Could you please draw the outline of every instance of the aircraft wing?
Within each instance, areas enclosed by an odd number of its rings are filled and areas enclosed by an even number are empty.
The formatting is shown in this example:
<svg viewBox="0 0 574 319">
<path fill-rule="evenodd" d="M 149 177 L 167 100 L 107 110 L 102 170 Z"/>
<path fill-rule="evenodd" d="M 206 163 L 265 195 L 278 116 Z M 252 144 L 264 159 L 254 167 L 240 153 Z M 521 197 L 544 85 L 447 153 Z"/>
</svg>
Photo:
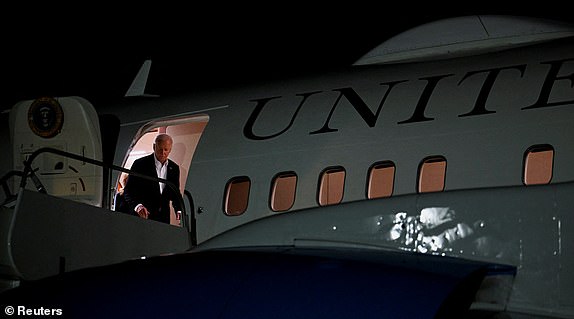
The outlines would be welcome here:
<svg viewBox="0 0 574 319">
<path fill-rule="evenodd" d="M 135 318 L 356 318 L 460 318 L 469 308 L 483 279 L 493 272 L 513 273 L 515 269 L 448 257 L 370 249 L 269 247 L 261 248 L 216 249 L 130 261 L 119 264 L 70 272 L 54 277 L 27 283 L 0 295 L 2 306 L 24 307 L 13 311 L 41 308 L 60 311 L 66 318 L 105 318 L 126 315 Z"/>
</svg>

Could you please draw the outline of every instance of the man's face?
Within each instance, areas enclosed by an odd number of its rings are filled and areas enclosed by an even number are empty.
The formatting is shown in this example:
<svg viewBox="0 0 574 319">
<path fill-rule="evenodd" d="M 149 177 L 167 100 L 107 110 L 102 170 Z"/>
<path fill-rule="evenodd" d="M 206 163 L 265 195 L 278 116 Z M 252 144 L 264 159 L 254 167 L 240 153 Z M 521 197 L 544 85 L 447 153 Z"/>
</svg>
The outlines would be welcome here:
<svg viewBox="0 0 574 319">
<path fill-rule="evenodd" d="M 153 145 L 155 155 L 158 161 L 164 164 L 168 158 L 172 148 L 172 143 L 169 139 L 164 141 L 159 141 Z"/>
</svg>

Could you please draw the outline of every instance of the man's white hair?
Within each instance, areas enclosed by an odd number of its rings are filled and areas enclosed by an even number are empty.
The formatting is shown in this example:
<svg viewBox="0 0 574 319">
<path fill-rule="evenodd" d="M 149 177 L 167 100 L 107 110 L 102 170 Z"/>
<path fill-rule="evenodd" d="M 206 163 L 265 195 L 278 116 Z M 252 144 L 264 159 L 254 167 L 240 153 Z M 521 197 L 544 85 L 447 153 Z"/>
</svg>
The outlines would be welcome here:
<svg viewBox="0 0 574 319">
<path fill-rule="evenodd" d="M 156 144 L 160 142 L 168 141 L 168 140 L 172 142 L 173 144 L 173 140 L 171 136 L 165 133 L 161 133 L 157 135 L 154 141 L 154 144 Z"/>
</svg>

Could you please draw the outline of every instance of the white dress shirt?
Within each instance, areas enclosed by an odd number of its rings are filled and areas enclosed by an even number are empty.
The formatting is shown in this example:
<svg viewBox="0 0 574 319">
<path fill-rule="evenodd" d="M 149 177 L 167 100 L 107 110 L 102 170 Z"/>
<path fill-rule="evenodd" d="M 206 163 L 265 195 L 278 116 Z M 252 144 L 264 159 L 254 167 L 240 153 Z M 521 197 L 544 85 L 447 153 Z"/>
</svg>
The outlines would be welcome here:
<svg viewBox="0 0 574 319">
<path fill-rule="evenodd" d="M 164 164 L 162 166 L 161 161 L 160 163 L 154 155 L 155 166 L 158 178 L 166 179 L 167 177 L 167 168 L 169 160 L 166 160 Z M 163 191 L 165 187 L 165 183 L 159 183 L 160 189 L 160 193 L 163 193 Z"/>
</svg>

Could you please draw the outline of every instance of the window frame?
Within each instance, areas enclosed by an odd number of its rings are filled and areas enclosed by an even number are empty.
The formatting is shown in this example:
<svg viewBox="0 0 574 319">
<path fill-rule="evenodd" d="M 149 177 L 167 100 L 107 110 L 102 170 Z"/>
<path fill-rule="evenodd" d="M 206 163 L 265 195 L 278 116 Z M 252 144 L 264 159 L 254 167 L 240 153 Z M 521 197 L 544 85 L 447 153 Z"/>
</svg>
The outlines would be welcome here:
<svg viewBox="0 0 574 319">
<path fill-rule="evenodd" d="M 435 155 L 429 156 L 424 158 L 420 163 L 418 167 L 416 191 L 420 194 L 425 193 L 441 192 L 445 190 L 446 186 L 446 179 L 447 175 L 448 163 L 445 157 L 441 155 Z M 444 162 L 444 170 L 442 176 L 442 187 L 439 189 L 423 190 L 423 185 L 422 184 L 426 181 L 422 180 L 425 175 L 423 175 L 425 168 L 425 164 L 431 164 L 439 162 Z"/>
<path fill-rule="evenodd" d="M 223 212 L 228 216 L 239 216 L 244 214 L 247 210 L 249 206 L 249 200 L 251 189 L 251 179 L 247 176 L 237 176 L 232 178 L 226 183 L 224 196 L 223 201 Z M 234 211 L 236 210 L 230 211 L 230 197 L 232 194 L 232 190 L 231 188 L 233 184 L 238 183 L 242 183 L 244 182 L 248 182 L 247 192 L 244 199 L 245 201 L 244 205 L 241 206 L 242 210 Z M 242 190 L 238 190 L 239 193 Z"/>
<path fill-rule="evenodd" d="M 275 175 L 271 181 L 271 185 L 269 197 L 269 208 L 274 212 L 285 212 L 290 210 L 294 205 L 296 197 L 298 178 L 297 174 L 293 171 L 284 171 L 286 172 L 281 172 Z M 292 192 L 292 197 L 290 200 L 290 204 L 288 208 L 284 209 L 276 209 L 274 206 L 274 200 L 276 195 L 277 187 L 277 183 L 280 179 L 285 178 L 290 178 L 295 177 L 295 180 Z"/>
<path fill-rule="evenodd" d="M 554 169 L 555 155 L 556 152 L 553 146 L 549 144 L 539 144 L 528 147 L 524 153 L 523 159 L 522 176 L 522 183 L 527 186 L 532 185 L 546 185 L 551 183 L 553 178 L 554 173 Z M 543 182 L 528 182 L 529 176 L 528 166 L 529 160 L 529 155 L 537 153 L 547 152 L 551 151 L 551 160 L 549 168 L 549 173 L 548 180 Z"/>
<path fill-rule="evenodd" d="M 316 198 L 318 205 L 322 207 L 327 206 L 340 204 L 343 200 L 345 192 L 346 174 L 346 169 L 342 166 L 331 166 L 324 169 L 319 175 L 317 194 Z M 340 199 L 337 201 L 332 203 L 328 202 L 324 204 L 322 201 L 323 186 L 324 178 L 330 172 L 335 173 L 342 172 L 343 174 L 342 186 L 340 192 Z"/>
<path fill-rule="evenodd" d="M 367 172 L 367 176 L 366 191 L 365 195 L 367 199 L 387 198 L 392 196 L 394 192 L 394 188 L 396 173 L 396 166 L 394 162 L 389 160 L 384 161 L 380 161 L 375 163 L 370 166 Z M 377 169 L 385 169 L 387 168 L 393 168 L 392 174 L 392 178 L 390 188 L 390 192 L 387 196 L 387 193 L 380 196 L 372 196 L 373 182 L 373 172 Z"/>
</svg>

